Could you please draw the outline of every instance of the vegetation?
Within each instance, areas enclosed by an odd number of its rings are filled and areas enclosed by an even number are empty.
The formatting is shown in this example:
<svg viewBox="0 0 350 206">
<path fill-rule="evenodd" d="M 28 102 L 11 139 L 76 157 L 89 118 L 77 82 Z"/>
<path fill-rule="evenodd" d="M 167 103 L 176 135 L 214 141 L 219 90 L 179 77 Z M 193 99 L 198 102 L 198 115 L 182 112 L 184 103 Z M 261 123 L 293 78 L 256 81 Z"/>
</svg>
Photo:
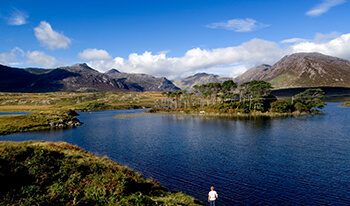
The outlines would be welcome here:
<svg viewBox="0 0 350 206">
<path fill-rule="evenodd" d="M 81 123 L 76 117 L 78 114 L 71 110 L 66 110 L 64 111 L 49 111 L 37 112 L 25 115 L 8 115 L 0 116 L 0 135 L 5 135 L 18 132 L 44 130 L 61 128 L 74 127 L 81 125 Z"/>
<path fill-rule="evenodd" d="M 72 111 L 93 111 L 119 109 L 131 109 L 148 107 L 152 107 L 155 101 L 164 97 L 159 93 L 154 93 L 150 92 L 146 93 L 133 93 L 111 92 L 97 92 L 83 93 L 55 92 L 53 93 L 0 93 L 0 112 L 11 112 L 34 111 L 34 113 L 26 115 L 6 116 L 0 116 L 0 135 L 4 135 L 19 132 L 44 130 L 56 128 L 63 128 L 79 126 L 81 124 Z"/>
<path fill-rule="evenodd" d="M 271 116 L 290 115 L 311 114 L 318 113 L 320 109 L 324 108 L 325 103 L 322 98 L 324 94 L 321 89 L 308 89 L 301 93 L 296 95 L 289 100 L 279 100 L 274 96 L 270 94 L 272 89 L 271 84 L 264 81 L 256 80 L 244 83 L 238 86 L 231 80 L 221 83 L 212 83 L 194 86 L 193 94 L 182 90 L 181 91 L 162 93 L 168 97 L 158 102 L 158 106 L 150 110 L 150 112 L 158 112 L 162 111 L 169 112 L 182 112 L 195 114 L 198 113 L 214 114 L 212 113 L 223 114 L 237 114 L 262 115 Z"/>
<path fill-rule="evenodd" d="M 70 92 L 56 92 L 52 93 L 0 93 L 0 112 L 9 112 L 32 111 L 48 111 L 60 109 L 82 111 L 110 110 L 115 109 L 149 108 L 154 106 L 154 101 L 165 98 L 159 93 L 149 92 L 145 93 L 105 92 L 76 93 Z"/>
<path fill-rule="evenodd" d="M 29 142 L 0 142 L 0 199 L 1 205 L 122 205 L 203 205 L 201 202 L 191 197 L 179 192 L 170 192 L 153 180 L 146 180 L 139 174 L 106 158 L 98 157 L 75 146 L 62 142 L 58 143 L 27 141 Z"/>
</svg>

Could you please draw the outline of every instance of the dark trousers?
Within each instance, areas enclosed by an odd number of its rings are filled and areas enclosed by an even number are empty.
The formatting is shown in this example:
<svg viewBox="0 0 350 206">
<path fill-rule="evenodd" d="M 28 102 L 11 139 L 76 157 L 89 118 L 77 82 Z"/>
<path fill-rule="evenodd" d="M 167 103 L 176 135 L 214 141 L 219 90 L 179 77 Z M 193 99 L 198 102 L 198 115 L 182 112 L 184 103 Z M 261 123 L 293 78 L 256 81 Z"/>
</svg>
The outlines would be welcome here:
<svg viewBox="0 0 350 206">
<path fill-rule="evenodd" d="M 211 200 L 213 201 L 210 201 L 210 206 L 215 206 L 215 200 Z"/>
</svg>

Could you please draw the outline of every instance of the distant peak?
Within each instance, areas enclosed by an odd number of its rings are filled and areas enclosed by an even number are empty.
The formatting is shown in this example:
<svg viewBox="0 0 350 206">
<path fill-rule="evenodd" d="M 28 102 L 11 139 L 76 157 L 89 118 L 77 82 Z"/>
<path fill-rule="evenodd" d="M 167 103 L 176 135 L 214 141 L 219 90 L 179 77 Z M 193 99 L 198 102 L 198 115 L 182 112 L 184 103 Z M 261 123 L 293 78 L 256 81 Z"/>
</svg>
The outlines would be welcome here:
<svg viewBox="0 0 350 206">
<path fill-rule="evenodd" d="M 201 73 L 197 73 L 194 75 L 192 76 L 195 77 L 199 77 L 210 76 L 213 74 L 203 73 L 205 72 Z"/>
<path fill-rule="evenodd" d="M 91 68 L 85 63 L 77 63 L 73 65 L 71 66 L 73 67 L 87 67 Z"/>
<path fill-rule="evenodd" d="M 197 76 L 198 74 L 198 76 L 203 75 L 210 75 L 207 73 L 203 72 L 201 73 L 197 73 L 193 76 Z"/>
<path fill-rule="evenodd" d="M 302 57 L 300 58 L 307 57 L 326 57 L 328 56 L 318 52 L 301 52 L 299 53 L 295 53 L 285 56 L 288 57 L 295 57 L 299 58 Z"/>
<path fill-rule="evenodd" d="M 116 69 L 112 69 L 110 70 L 109 70 L 105 73 L 108 74 L 115 73 L 119 73 L 121 72 Z"/>
</svg>

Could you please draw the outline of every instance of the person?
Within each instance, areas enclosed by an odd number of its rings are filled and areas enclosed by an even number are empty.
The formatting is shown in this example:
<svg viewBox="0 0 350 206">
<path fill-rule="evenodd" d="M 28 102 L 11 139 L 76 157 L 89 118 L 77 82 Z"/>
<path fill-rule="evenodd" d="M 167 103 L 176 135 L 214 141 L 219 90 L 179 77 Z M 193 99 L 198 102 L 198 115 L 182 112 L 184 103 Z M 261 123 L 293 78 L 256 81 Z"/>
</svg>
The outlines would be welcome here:
<svg viewBox="0 0 350 206">
<path fill-rule="evenodd" d="M 210 204 L 210 206 L 215 206 L 215 202 L 218 197 L 218 195 L 216 191 L 214 191 L 214 186 L 211 186 L 211 190 L 208 195 L 208 201 Z"/>
</svg>

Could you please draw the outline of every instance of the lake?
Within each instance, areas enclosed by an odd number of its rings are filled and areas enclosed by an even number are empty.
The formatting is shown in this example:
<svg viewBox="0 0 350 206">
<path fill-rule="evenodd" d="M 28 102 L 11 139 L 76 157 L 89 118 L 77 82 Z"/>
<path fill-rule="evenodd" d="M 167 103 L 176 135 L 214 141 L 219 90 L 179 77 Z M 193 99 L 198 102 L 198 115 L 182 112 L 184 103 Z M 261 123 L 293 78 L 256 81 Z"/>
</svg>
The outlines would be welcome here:
<svg viewBox="0 0 350 206">
<path fill-rule="evenodd" d="M 79 146 L 100 156 L 105 156 L 141 173 L 146 177 L 152 177 L 170 190 L 182 191 L 205 202 L 212 184 L 219 195 L 217 205 L 349 205 L 350 198 L 350 108 L 336 107 L 341 103 L 329 103 L 324 110 L 324 114 L 271 119 L 263 118 L 224 119 L 174 115 L 149 115 L 115 120 L 114 115 L 125 113 L 140 113 L 144 110 L 105 111 L 99 112 L 82 112 L 78 118 L 85 124 L 75 129 L 23 133 L 1 136 L 0 140 L 9 140 L 18 141 L 29 140 L 64 141 Z"/>
</svg>

